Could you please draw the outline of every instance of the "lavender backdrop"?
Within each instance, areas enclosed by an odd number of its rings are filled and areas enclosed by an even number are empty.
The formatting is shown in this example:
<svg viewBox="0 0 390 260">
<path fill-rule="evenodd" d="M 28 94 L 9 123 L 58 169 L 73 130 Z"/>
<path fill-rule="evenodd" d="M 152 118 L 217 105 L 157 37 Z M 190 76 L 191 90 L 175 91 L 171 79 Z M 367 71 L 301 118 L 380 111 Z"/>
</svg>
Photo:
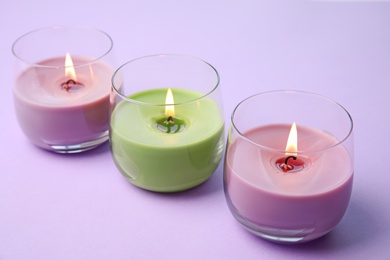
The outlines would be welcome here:
<svg viewBox="0 0 390 260">
<path fill-rule="evenodd" d="M 47 0 L 1 0 L 0 7 L 1 97 L 0 108 L 2 120 L 1 129 L 0 190 L 0 259 L 261 259 L 390 259 L 390 173 L 389 169 L 390 95 L 390 1 L 258 1 L 203 0 L 191 1 L 169 0 L 162 1 L 76 0 L 59 1 Z M 183 193 L 164 195 L 144 191 L 129 184 L 117 170 L 111 158 L 108 143 L 93 151 L 77 155 L 59 155 L 41 150 L 31 145 L 19 129 L 14 113 L 12 96 L 13 72 L 11 46 L 15 39 L 28 31 L 45 26 L 64 24 L 92 26 L 103 30 L 112 36 L 118 65 L 136 57 L 159 53 L 179 53 L 197 56 L 211 63 L 220 73 L 227 127 L 230 114 L 237 103 L 246 97 L 258 92 L 280 89 L 299 89 L 318 93 L 338 101 L 352 114 L 355 124 L 355 182 L 350 206 L 343 220 L 335 230 L 325 237 L 308 244 L 292 246 L 282 246 L 263 241 L 241 228 L 231 215 L 225 203 L 222 184 L 222 166 L 218 169 L 209 181 L 195 189 Z"/>
</svg>

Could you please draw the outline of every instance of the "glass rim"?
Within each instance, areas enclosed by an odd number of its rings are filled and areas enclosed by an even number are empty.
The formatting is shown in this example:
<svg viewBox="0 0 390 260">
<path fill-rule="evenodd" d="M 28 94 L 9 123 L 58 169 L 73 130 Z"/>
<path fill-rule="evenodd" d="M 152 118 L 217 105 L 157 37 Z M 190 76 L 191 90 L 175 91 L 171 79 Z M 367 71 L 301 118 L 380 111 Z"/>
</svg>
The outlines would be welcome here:
<svg viewBox="0 0 390 260">
<path fill-rule="evenodd" d="M 328 150 L 338 146 L 342 144 L 352 136 L 354 125 L 352 117 L 348 111 L 340 104 L 334 100 L 330 98 L 312 92 L 297 90 L 289 90 L 285 89 L 283 90 L 276 90 L 257 93 L 250 96 L 244 99 L 237 104 L 232 113 L 231 118 L 231 124 L 240 137 L 246 141 L 251 143 L 256 146 L 263 149 L 269 150 L 280 153 L 286 153 L 285 150 L 276 149 L 268 146 L 263 145 L 250 139 L 243 134 L 238 128 L 234 121 L 235 114 L 240 106 L 245 102 L 249 100 L 258 96 L 270 94 L 281 93 L 290 93 L 297 94 L 314 96 L 322 99 L 334 104 L 335 105 L 345 112 L 350 123 L 350 127 L 348 133 L 341 140 L 337 140 L 337 143 L 322 149 L 315 150 L 301 151 L 297 151 L 296 154 L 301 154 L 302 155 L 310 153 L 316 153 Z"/>
<path fill-rule="evenodd" d="M 32 30 L 20 36 L 16 39 L 12 45 L 11 49 L 14 57 L 23 62 L 32 66 L 41 68 L 56 69 L 63 69 L 68 66 L 54 66 L 38 64 L 35 62 L 29 61 L 22 57 L 16 52 L 15 48 L 19 42 L 27 36 L 31 35 L 37 32 L 53 30 L 64 29 L 83 29 L 97 32 L 107 37 L 109 41 L 109 48 L 102 54 L 97 57 L 92 57 L 93 59 L 88 62 L 80 64 L 75 65 L 72 67 L 80 67 L 87 66 L 96 62 L 100 60 L 109 54 L 113 48 L 113 41 L 110 35 L 103 31 L 99 29 L 93 27 L 83 26 L 58 25 L 57 25 L 43 27 L 36 29 Z"/>
<path fill-rule="evenodd" d="M 111 79 L 111 83 L 113 90 L 119 95 L 121 99 L 134 104 L 145 106 L 160 106 L 175 105 L 175 106 L 192 103 L 202 99 L 208 96 L 214 92 L 219 87 L 220 83 L 220 77 L 218 72 L 214 66 L 202 59 L 189 55 L 180 54 L 166 53 L 161 54 L 155 54 L 144 56 L 130 60 L 123 64 L 119 67 L 115 71 Z M 211 89 L 211 90 L 197 98 L 188 100 L 184 102 L 169 104 L 162 103 L 160 104 L 151 103 L 139 101 L 128 97 L 115 86 L 115 78 L 124 67 L 129 64 L 137 61 L 146 59 L 151 58 L 155 58 L 158 57 L 174 57 L 187 58 L 195 60 L 204 64 L 210 68 L 215 73 L 216 77 L 216 81 L 215 85 Z"/>
</svg>

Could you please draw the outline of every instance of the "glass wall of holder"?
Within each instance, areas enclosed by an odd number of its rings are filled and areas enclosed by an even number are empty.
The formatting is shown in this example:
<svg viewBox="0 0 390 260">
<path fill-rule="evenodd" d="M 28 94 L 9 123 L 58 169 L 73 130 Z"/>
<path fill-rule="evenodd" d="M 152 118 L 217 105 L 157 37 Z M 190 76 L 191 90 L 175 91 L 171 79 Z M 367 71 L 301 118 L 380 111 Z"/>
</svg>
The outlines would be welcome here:
<svg viewBox="0 0 390 260">
<path fill-rule="evenodd" d="M 112 155 L 118 169 L 131 183 L 143 189 L 160 192 L 173 192 L 186 190 L 196 186 L 207 180 L 217 168 L 223 152 L 224 134 L 224 125 L 218 73 L 210 64 L 197 58 L 188 56 L 166 54 L 168 55 L 156 55 L 144 57 L 127 62 L 118 69 L 113 76 L 112 83 L 110 133 L 110 140 Z"/>
<path fill-rule="evenodd" d="M 227 203 L 232 214 L 244 228 L 265 239 L 281 243 L 301 243 L 321 237 L 333 229 L 343 217 L 349 203 L 352 187 L 354 167 L 353 158 L 352 118 L 344 108 L 332 100 L 315 94 L 296 91 L 277 91 L 258 94 L 245 99 L 235 109 L 232 115 L 224 168 L 224 186 Z"/>
<path fill-rule="evenodd" d="M 76 153 L 94 148 L 108 140 L 110 80 L 114 71 L 113 64 L 112 41 L 109 35 L 97 29 L 81 27 L 61 26 L 53 26 L 29 32 L 16 40 L 12 47 L 15 60 L 15 68 L 14 101 L 17 119 L 22 130 L 31 142 L 41 148 L 60 153 Z"/>
</svg>

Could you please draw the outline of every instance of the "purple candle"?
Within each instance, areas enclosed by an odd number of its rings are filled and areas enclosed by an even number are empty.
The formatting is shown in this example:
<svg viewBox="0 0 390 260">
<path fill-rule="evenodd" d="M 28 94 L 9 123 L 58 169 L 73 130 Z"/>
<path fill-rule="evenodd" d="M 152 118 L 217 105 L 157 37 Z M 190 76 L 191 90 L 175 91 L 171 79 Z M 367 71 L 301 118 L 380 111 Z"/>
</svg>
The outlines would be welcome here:
<svg viewBox="0 0 390 260">
<path fill-rule="evenodd" d="M 76 153 L 92 149 L 108 140 L 110 90 L 111 84 L 111 78 L 114 72 L 113 64 L 112 41 L 109 35 L 99 30 L 93 28 L 74 26 L 52 26 L 35 30 L 27 33 L 18 38 L 13 44 L 12 49 L 15 59 L 14 101 L 17 119 L 22 130 L 31 142 L 41 148 L 60 153 Z"/>
<path fill-rule="evenodd" d="M 303 92 L 287 91 L 277 91 L 255 95 L 238 104 L 233 114 L 227 149 L 225 156 L 224 180 L 226 200 L 233 215 L 246 229 L 265 239 L 282 243 L 297 243 L 309 241 L 321 237 L 330 231 L 339 223 L 347 209 L 351 195 L 353 179 L 352 121 L 348 113 L 335 102 L 317 95 Z"/>
<path fill-rule="evenodd" d="M 114 71 L 112 67 L 103 62 L 93 62 L 90 58 L 74 56 L 72 61 L 76 64 L 88 64 L 83 66 L 64 65 L 65 57 L 58 57 L 37 62 L 38 66 L 30 67 L 20 73 L 15 82 L 14 91 L 14 100 L 17 117 L 22 130 L 32 143 L 42 148 L 50 150 L 59 150 L 78 151 L 80 144 L 93 140 L 106 139 L 109 120 L 109 106 L 110 78 Z"/>
<path fill-rule="evenodd" d="M 226 190 L 229 195 L 230 203 L 242 217 L 256 224 L 261 225 L 264 232 L 277 229 L 286 230 L 299 237 L 309 240 L 319 237 L 329 232 L 342 218 L 349 202 L 352 187 L 353 171 L 349 163 L 349 155 L 346 149 L 339 147 L 333 150 L 319 154 L 296 156 L 303 164 L 297 165 L 293 158 L 288 160 L 286 165 L 292 168 L 285 170 L 283 164 L 278 164 L 282 154 L 268 151 L 258 151 L 253 144 L 237 139 L 231 146 L 227 155 L 226 166 Z M 288 135 L 288 125 L 271 125 L 266 127 L 259 127 L 243 134 L 249 139 L 283 149 L 282 144 Z M 303 151 L 315 146 L 318 148 L 336 144 L 336 140 L 332 136 L 313 129 L 300 127 L 299 132 L 301 141 L 299 145 Z"/>
</svg>

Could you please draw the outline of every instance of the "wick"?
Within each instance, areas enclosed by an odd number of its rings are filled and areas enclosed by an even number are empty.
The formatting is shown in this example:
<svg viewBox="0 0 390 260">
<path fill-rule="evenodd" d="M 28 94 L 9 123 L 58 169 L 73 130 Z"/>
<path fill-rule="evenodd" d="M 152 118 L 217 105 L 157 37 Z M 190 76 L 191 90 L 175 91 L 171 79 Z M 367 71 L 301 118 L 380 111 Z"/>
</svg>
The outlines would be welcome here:
<svg viewBox="0 0 390 260">
<path fill-rule="evenodd" d="M 67 91 L 68 92 L 74 92 L 83 89 L 84 85 L 82 83 L 75 81 L 77 80 L 70 79 L 60 85 L 62 89 Z"/>
<path fill-rule="evenodd" d="M 185 121 L 179 118 L 175 118 L 174 116 L 167 116 L 169 117 L 162 118 L 156 122 L 157 124 L 157 128 L 161 131 L 165 133 L 171 134 L 178 133 L 184 130 L 185 128 Z"/>
<path fill-rule="evenodd" d="M 166 121 L 166 122 L 173 123 L 174 123 L 174 120 L 172 116 L 169 116 L 167 120 Z"/>
<path fill-rule="evenodd" d="M 296 157 L 298 156 L 288 156 L 285 158 L 279 158 L 276 162 L 276 166 L 281 170 L 284 172 L 300 172 L 304 167 L 304 161 L 298 158 Z M 289 164 L 289 159 L 292 159 L 296 161 L 293 163 L 292 164 L 291 160 Z"/>
<path fill-rule="evenodd" d="M 287 157 L 286 158 L 284 164 L 287 165 L 288 163 L 288 161 L 291 157 L 294 161 L 295 160 L 298 158 L 295 156 L 289 156 Z"/>
<path fill-rule="evenodd" d="M 71 84 L 69 83 L 76 84 L 76 81 L 72 79 L 70 79 L 65 83 L 67 84 Z"/>
<path fill-rule="evenodd" d="M 71 87 L 69 84 L 71 84 L 75 85 L 76 83 L 76 81 L 72 79 L 70 79 L 67 81 L 66 82 L 63 86 L 63 87 L 66 91 L 70 91 L 68 90 L 72 88 Z"/>
<path fill-rule="evenodd" d="M 288 162 L 288 161 L 291 157 L 294 161 L 295 160 L 298 158 L 295 156 L 290 156 L 286 157 L 286 158 L 283 165 L 283 171 L 286 172 L 290 170 L 293 170 L 294 168 L 294 166 L 293 165 L 289 165 Z"/>
</svg>

